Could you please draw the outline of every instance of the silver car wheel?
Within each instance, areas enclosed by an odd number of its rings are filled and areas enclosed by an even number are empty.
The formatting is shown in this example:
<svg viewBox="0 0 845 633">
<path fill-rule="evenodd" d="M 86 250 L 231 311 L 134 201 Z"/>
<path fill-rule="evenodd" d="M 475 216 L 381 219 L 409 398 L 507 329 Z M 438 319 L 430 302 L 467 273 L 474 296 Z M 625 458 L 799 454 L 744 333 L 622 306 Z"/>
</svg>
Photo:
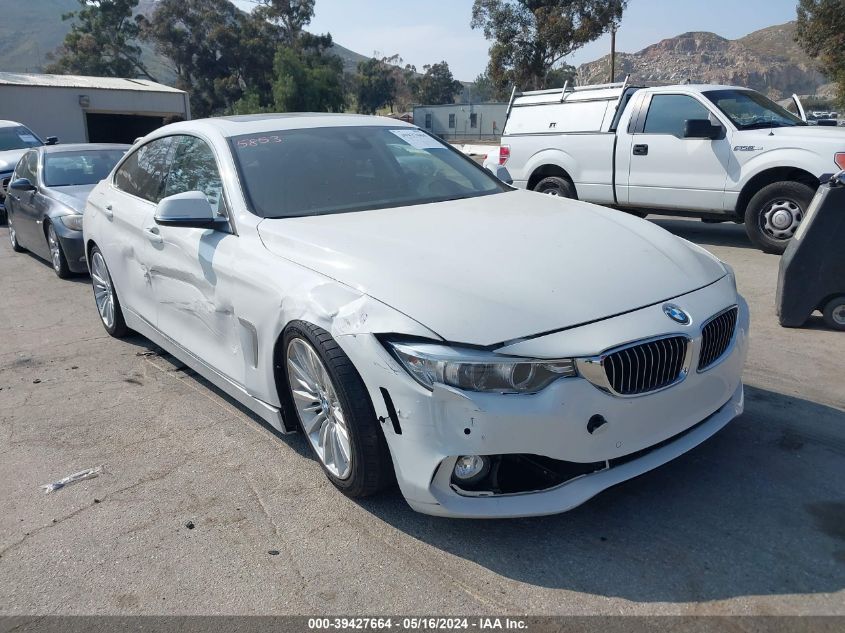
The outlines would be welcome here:
<svg viewBox="0 0 845 633">
<path fill-rule="evenodd" d="M 776 239 L 785 240 L 791 239 L 794 235 L 803 217 L 803 212 L 800 206 L 795 202 L 791 200 L 782 199 L 772 202 L 767 210 L 763 212 L 762 219 L 762 227 L 765 233 Z"/>
<path fill-rule="evenodd" d="M 13 248 L 17 247 L 18 243 L 17 244 L 16 233 L 14 227 L 10 219 L 8 219 L 9 237 Z"/>
<path fill-rule="evenodd" d="M 56 271 L 60 271 L 62 266 L 61 257 L 62 257 L 59 242 L 52 223 L 48 227 L 48 242 L 53 266 Z"/>
<path fill-rule="evenodd" d="M 843 304 L 834 309 L 831 314 L 832 318 L 837 325 L 845 326 L 845 304 Z"/>
<path fill-rule="evenodd" d="M 115 307 L 113 287 L 108 272 L 105 262 L 100 252 L 95 252 L 92 258 L 91 275 L 96 304 L 103 323 L 108 330 L 113 327 L 115 320 Z"/>
<path fill-rule="evenodd" d="M 301 338 L 294 338 L 287 346 L 286 357 L 288 380 L 300 422 L 318 457 L 326 469 L 339 479 L 347 479 L 352 473 L 352 449 L 347 419 L 337 395 L 335 388 L 325 366 L 312 346 Z"/>
</svg>

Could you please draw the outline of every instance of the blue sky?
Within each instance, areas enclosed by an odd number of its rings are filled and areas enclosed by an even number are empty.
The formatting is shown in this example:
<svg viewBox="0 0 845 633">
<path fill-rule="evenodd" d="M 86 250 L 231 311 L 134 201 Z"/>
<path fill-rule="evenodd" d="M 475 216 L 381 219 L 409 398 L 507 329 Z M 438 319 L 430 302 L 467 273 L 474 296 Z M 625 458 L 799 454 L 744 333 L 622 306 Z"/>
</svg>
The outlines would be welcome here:
<svg viewBox="0 0 845 633">
<path fill-rule="evenodd" d="M 337 43 L 362 54 L 401 55 L 407 63 L 420 67 L 446 59 L 457 79 L 472 80 L 486 67 L 488 45 L 481 32 L 470 30 L 472 0 L 421 0 L 413 3 L 400 0 L 316 0 L 316 13 L 309 30 L 320 33 L 329 32 Z M 619 51 L 635 52 L 662 39 L 690 31 L 711 31 L 728 38 L 733 39 L 764 27 L 794 20 L 797 0 L 630 0 L 616 42 Z M 609 38 L 603 38 L 579 50 L 568 61 L 576 65 L 599 57 L 609 52 Z M 236 0 L 242 6 L 249 6 L 247 0 Z"/>
</svg>

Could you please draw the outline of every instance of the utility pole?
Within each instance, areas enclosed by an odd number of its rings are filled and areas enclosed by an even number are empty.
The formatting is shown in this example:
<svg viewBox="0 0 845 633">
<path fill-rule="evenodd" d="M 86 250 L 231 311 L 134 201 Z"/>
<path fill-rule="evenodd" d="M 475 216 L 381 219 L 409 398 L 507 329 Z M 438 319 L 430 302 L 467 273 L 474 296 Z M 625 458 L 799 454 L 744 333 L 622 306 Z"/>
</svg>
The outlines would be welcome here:
<svg viewBox="0 0 845 633">
<path fill-rule="evenodd" d="M 612 83 L 615 81 L 615 65 L 616 43 L 616 26 L 615 21 L 611 28 L 611 48 L 610 71 L 610 77 L 609 82 Z"/>
</svg>

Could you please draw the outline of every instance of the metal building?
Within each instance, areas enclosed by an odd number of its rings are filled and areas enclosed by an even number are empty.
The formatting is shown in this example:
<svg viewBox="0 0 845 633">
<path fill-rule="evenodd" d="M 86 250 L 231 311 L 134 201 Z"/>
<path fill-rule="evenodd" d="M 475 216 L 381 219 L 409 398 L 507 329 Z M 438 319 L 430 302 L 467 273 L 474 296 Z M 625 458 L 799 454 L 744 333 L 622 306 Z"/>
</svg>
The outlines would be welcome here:
<svg viewBox="0 0 845 633">
<path fill-rule="evenodd" d="M 24 124 L 42 137 L 57 136 L 62 143 L 85 142 L 106 142 L 129 143 L 170 121 L 191 118 L 187 92 L 146 80 L 62 75 L 31 74 L 0 72 L 0 119 L 17 121 Z"/>
<path fill-rule="evenodd" d="M 415 125 L 443 138 L 451 141 L 496 140 L 501 136 L 507 110 L 507 103 L 481 103 L 477 104 L 455 104 L 420 106 L 415 106 L 413 120 Z"/>
</svg>

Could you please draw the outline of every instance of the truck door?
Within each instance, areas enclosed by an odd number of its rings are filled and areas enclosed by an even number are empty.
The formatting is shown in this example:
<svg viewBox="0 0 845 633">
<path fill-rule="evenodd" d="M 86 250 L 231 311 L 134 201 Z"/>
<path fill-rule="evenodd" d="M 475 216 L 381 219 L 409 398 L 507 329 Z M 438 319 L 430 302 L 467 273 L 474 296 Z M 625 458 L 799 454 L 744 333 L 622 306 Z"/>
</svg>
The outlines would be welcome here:
<svg viewBox="0 0 845 633">
<path fill-rule="evenodd" d="M 724 211 L 724 193 L 731 156 L 730 143 L 731 132 L 713 112 L 693 95 L 680 94 L 652 94 L 650 102 L 644 104 L 629 145 L 621 144 L 618 150 L 627 151 L 629 160 L 627 201 L 630 206 L 646 208 L 684 209 L 704 211 Z M 719 139 L 684 138 L 686 121 L 708 119 L 726 129 Z"/>
</svg>

